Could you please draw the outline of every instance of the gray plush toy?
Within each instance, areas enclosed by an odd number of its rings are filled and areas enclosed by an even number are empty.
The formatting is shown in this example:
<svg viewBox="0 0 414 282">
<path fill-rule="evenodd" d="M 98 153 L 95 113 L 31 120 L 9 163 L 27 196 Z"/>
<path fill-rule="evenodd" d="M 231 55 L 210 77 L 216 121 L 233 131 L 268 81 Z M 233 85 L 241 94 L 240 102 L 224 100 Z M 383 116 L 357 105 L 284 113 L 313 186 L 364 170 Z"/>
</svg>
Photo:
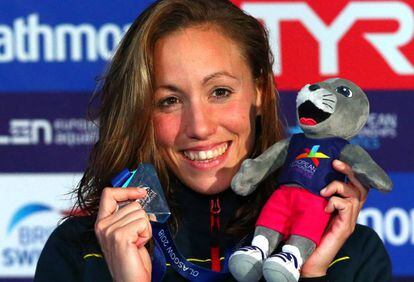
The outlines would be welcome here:
<svg viewBox="0 0 414 282">
<path fill-rule="evenodd" d="M 298 122 L 304 133 L 294 135 L 290 138 L 277 142 L 256 159 L 246 159 L 232 181 L 232 188 L 238 195 L 247 195 L 253 192 L 260 182 L 273 172 L 280 168 L 278 179 L 278 187 L 264 206 L 258 219 L 253 240 L 251 246 L 243 247 L 234 252 L 229 260 L 229 268 L 233 276 L 240 282 L 257 281 L 263 276 L 268 281 L 298 281 L 301 267 L 319 243 L 330 217 L 324 210 L 329 199 L 320 196 L 320 190 L 335 180 L 344 181 L 346 177 L 332 168 L 332 160 L 338 159 L 350 165 L 356 178 L 366 187 L 371 187 L 384 191 L 391 191 L 392 182 L 384 171 L 374 162 L 366 151 L 359 146 L 349 144 L 348 140 L 359 132 L 364 125 L 369 115 L 369 104 L 366 95 L 357 85 L 345 79 L 333 78 L 319 83 L 303 86 L 297 97 L 297 116 Z M 283 239 L 285 243 L 281 252 L 269 256 Z"/>
</svg>

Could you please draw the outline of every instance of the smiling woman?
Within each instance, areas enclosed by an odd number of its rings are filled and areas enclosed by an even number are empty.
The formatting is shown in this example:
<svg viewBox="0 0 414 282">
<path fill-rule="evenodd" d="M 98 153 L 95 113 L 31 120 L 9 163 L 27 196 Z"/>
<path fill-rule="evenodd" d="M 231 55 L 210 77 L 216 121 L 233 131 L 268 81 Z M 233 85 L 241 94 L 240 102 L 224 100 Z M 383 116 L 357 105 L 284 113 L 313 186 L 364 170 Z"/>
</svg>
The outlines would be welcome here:
<svg viewBox="0 0 414 282">
<path fill-rule="evenodd" d="M 80 217 L 72 216 L 54 231 L 40 256 L 35 281 L 112 281 L 158 281 L 164 275 L 162 281 L 184 281 L 178 268 L 185 262 L 195 262 L 200 272 L 210 268 L 215 278 L 207 281 L 235 281 L 226 271 L 229 252 L 251 235 L 261 207 L 273 191 L 277 174 L 272 175 L 249 197 L 239 197 L 229 189 L 231 181 L 245 159 L 258 156 L 283 137 L 281 119 L 278 115 L 278 95 L 275 88 L 272 67 L 273 60 L 268 41 L 267 33 L 262 24 L 227 0 L 162 0 L 154 3 L 136 19 L 120 44 L 98 91 L 99 105 L 99 138 L 91 153 L 90 162 L 77 190 L 77 205 L 87 216 Z M 110 187 L 111 179 L 126 167 L 135 169 L 141 162 L 152 163 L 156 169 L 172 212 L 169 225 L 173 232 L 175 244 L 182 255 L 176 268 L 174 259 L 165 271 L 162 256 L 152 244 L 152 228 L 148 216 L 135 200 L 119 209 L 118 203 L 144 198 L 146 194 L 145 189 L 129 188 L 122 189 Z M 356 218 L 366 195 L 360 186 L 338 182 L 328 185 L 327 195 L 339 194 L 350 197 L 341 206 L 342 210 L 334 220 L 323 241 L 302 269 L 302 276 L 319 277 L 324 282 L 330 264 L 355 227 Z M 383 247 L 370 231 L 359 229 L 356 236 L 364 235 L 372 243 L 378 258 L 386 262 L 376 273 L 388 278 L 389 266 Z M 345 272 L 355 276 L 361 265 L 369 265 L 364 260 L 351 271 L 343 268 L 329 279 L 343 278 Z M 335 169 L 352 177 L 349 167 L 336 163 Z M 351 247 L 351 253 L 360 256 L 362 244 Z M 361 281 L 367 281 L 365 271 Z"/>
<path fill-rule="evenodd" d="M 236 43 L 226 37 L 214 26 L 202 25 L 175 32 L 159 40 L 155 49 L 155 103 L 154 122 L 156 138 L 160 151 L 168 166 L 186 185 L 203 194 L 217 194 L 228 188 L 231 179 L 238 169 L 241 161 L 253 152 L 256 116 L 260 113 L 260 100 L 261 96 L 248 65 Z"/>
</svg>

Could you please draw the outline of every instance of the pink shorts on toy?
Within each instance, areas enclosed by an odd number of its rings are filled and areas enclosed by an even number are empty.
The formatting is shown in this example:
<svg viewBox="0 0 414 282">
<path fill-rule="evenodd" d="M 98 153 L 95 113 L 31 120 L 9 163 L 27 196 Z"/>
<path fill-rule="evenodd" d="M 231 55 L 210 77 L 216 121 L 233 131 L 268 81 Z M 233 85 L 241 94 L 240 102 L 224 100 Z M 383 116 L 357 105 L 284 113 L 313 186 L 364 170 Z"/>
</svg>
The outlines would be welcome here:
<svg viewBox="0 0 414 282">
<path fill-rule="evenodd" d="M 331 215 L 324 211 L 328 201 L 321 196 L 312 193 L 301 187 L 289 186 L 282 185 L 278 189 L 274 191 L 270 198 L 264 206 L 258 219 L 256 226 L 262 226 L 279 232 L 286 238 L 292 235 L 298 235 L 309 239 L 313 241 L 318 245 Z"/>
</svg>

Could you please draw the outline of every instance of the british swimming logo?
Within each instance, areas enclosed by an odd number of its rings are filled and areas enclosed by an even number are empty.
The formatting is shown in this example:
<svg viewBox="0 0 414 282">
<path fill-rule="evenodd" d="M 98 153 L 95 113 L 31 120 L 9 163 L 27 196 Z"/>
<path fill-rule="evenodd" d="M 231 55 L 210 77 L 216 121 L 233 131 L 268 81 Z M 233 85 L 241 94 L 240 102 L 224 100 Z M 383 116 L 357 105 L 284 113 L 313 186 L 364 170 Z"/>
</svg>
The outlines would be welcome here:
<svg viewBox="0 0 414 282">
<path fill-rule="evenodd" d="M 19 209 L 13 216 L 8 226 L 7 230 L 7 234 L 10 234 L 15 227 L 21 222 L 27 218 L 31 216 L 40 212 L 49 212 L 54 210 L 50 207 L 46 205 L 37 203 L 32 203 L 27 205 L 26 205 Z"/>
<path fill-rule="evenodd" d="M 12 214 L 5 230 L 0 247 L 0 272 L 12 274 L 19 271 L 29 276 L 32 275 L 38 259 L 45 243 L 48 238 L 57 225 L 58 220 L 68 213 L 55 208 L 47 204 L 36 202 L 24 204 Z"/>
</svg>

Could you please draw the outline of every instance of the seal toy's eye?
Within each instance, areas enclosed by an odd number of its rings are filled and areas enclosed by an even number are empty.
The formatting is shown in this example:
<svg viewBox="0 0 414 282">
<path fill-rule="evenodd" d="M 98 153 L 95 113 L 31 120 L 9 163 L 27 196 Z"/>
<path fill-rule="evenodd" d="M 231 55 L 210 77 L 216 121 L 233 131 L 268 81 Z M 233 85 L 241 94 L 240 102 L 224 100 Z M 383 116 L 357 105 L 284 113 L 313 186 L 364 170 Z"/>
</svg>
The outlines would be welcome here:
<svg viewBox="0 0 414 282">
<path fill-rule="evenodd" d="M 342 95 L 349 98 L 352 97 L 352 92 L 348 87 L 344 86 L 340 86 L 336 88 L 336 92 L 337 92 Z"/>
</svg>

